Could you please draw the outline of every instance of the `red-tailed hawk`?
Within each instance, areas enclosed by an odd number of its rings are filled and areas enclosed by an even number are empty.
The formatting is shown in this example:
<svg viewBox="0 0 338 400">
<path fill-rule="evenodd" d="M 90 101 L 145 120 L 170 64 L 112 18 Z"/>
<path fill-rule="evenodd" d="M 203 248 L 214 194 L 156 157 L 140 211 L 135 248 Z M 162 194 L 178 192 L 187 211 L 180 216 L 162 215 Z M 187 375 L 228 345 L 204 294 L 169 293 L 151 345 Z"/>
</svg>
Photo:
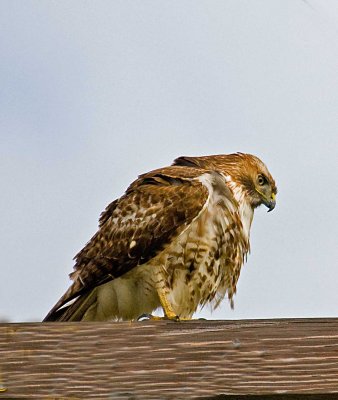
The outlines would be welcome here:
<svg viewBox="0 0 338 400">
<path fill-rule="evenodd" d="M 44 321 L 79 321 L 132 320 L 161 306 L 167 319 L 190 319 L 198 307 L 211 302 L 215 309 L 226 294 L 231 303 L 242 266 L 250 247 L 249 238 L 254 209 L 263 203 L 271 211 L 275 206 L 276 184 L 263 162 L 251 154 L 235 153 L 237 154 L 196 157 L 181 157 L 175 160 L 172 166 L 159 169 L 142 175 L 131 184 L 124 195 L 111 203 L 101 215 L 98 231 L 76 256 L 74 271 L 69 275 L 73 281 L 71 286 L 47 315 Z"/>
</svg>

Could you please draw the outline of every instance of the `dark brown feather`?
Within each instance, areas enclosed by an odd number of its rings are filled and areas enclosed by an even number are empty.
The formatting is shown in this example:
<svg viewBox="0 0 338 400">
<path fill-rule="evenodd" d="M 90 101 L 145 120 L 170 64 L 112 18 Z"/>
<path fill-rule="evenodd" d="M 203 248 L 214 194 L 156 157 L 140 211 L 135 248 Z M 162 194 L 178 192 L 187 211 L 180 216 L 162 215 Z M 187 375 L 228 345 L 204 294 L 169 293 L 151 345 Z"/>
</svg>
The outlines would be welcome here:
<svg viewBox="0 0 338 400">
<path fill-rule="evenodd" d="M 143 264 L 155 256 L 196 217 L 203 206 L 208 196 L 207 190 L 200 182 L 190 179 L 199 176 L 203 171 L 177 167 L 167 167 L 143 175 L 129 186 L 125 194 L 119 199 L 111 203 L 101 215 L 98 231 L 80 252 L 75 257 L 74 272 L 69 275 L 75 281 L 46 317 L 45 321 L 60 319 L 60 308 L 72 299 L 89 291 L 95 287 L 123 275 L 139 264 Z M 134 242 L 135 246 L 129 246 Z"/>
</svg>

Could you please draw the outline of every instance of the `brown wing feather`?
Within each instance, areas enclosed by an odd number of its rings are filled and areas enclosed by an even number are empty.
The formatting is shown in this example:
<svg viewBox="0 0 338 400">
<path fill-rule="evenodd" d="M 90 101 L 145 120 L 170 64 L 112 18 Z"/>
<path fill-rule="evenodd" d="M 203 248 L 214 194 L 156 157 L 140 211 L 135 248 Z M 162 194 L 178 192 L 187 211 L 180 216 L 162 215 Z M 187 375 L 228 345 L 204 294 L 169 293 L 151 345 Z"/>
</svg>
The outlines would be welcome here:
<svg viewBox="0 0 338 400">
<path fill-rule="evenodd" d="M 145 263 L 156 255 L 196 217 L 208 198 L 208 190 L 197 180 L 190 179 L 202 174 L 202 170 L 180 167 L 167 167 L 143 175 L 130 186 L 121 198 L 111 203 L 102 214 L 100 219 L 99 230 L 80 252 L 76 255 L 75 260 L 74 272 L 70 275 L 75 282 L 48 314 L 45 320 L 54 320 L 54 316 L 60 313 L 60 307 L 76 297 L 89 291 L 99 285 L 122 275 L 138 265 Z"/>
</svg>

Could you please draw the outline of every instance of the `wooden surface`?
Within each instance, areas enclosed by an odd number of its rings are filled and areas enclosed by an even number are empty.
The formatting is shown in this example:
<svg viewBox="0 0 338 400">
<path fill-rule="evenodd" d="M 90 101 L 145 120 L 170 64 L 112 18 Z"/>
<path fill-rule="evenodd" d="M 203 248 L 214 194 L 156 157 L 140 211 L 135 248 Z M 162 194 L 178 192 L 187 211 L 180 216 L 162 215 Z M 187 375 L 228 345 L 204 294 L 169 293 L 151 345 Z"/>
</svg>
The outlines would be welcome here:
<svg viewBox="0 0 338 400">
<path fill-rule="evenodd" d="M 0 398 L 73 399 L 189 399 L 238 399 L 238 395 L 246 395 L 242 399 L 338 399 L 338 319 L 300 319 L 294 320 L 199 321 L 181 322 L 150 321 L 131 323 L 44 323 L 0 324 Z"/>
</svg>

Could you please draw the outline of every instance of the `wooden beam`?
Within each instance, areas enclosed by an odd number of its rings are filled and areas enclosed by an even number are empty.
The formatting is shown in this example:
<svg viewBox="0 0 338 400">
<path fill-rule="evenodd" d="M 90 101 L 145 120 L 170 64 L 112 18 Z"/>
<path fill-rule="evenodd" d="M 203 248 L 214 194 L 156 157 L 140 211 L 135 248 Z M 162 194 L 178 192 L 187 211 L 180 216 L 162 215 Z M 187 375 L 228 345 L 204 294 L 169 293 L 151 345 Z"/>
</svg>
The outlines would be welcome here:
<svg viewBox="0 0 338 400">
<path fill-rule="evenodd" d="M 0 324 L 0 399 L 20 398 L 93 399 L 213 399 L 310 399 L 338 399 L 338 319 L 294 319 L 286 320 L 202 321 L 181 322 L 151 321 L 128 323 L 40 323 Z"/>
</svg>

